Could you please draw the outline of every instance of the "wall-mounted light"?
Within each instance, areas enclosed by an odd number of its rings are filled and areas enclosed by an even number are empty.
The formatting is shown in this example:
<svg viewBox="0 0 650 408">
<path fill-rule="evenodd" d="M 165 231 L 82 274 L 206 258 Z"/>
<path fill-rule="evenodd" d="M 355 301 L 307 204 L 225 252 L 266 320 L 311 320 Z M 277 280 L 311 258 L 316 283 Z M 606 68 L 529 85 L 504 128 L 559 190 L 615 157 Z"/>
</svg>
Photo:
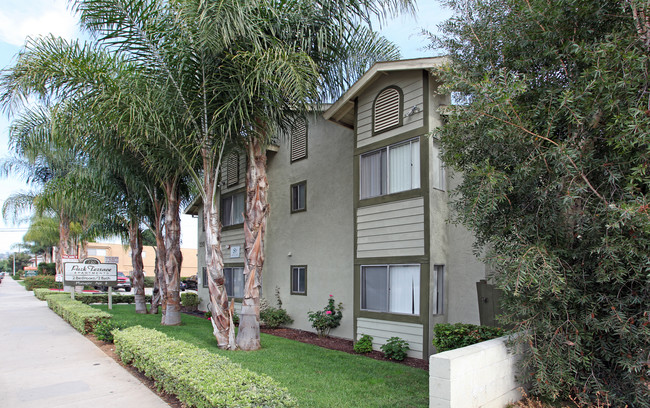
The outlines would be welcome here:
<svg viewBox="0 0 650 408">
<path fill-rule="evenodd" d="M 421 112 L 421 110 L 419 106 L 418 105 L 414 105 L 406 115 L 406 117 L 409 117 L 417 113 Z"/>
</svg>

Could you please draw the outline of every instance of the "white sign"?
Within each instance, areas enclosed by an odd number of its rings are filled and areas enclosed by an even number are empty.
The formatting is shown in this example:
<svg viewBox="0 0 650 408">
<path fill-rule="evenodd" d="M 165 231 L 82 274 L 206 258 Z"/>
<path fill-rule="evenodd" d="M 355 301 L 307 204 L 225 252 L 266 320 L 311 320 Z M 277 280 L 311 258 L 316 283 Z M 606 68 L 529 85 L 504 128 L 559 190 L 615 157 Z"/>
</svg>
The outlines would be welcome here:
<svg viewBox="0 0 650 408">
<path fill-rule="evenodd" d="M 115 264 L 119 263 L 119 257 L 115 256 L 105 256 L 104 258 L 104 262 L 107 263 L 115 263 Z"/>
<path fill-rule="evenodd" d="M 66 285 L 89 285 L 94 284 L 108 286 L 115 286 L 117 283 L 117 264 L 87 264 L 75 262 L 69 262 L 64 265 L 64 273 L 63 280 Z"/>
<path fill-rule="evenodd" d="M 233 258 L 239 258 L 240 256 L 240 246 L 232 246 L 230 250 L 230 257 Z"/>
</svg>

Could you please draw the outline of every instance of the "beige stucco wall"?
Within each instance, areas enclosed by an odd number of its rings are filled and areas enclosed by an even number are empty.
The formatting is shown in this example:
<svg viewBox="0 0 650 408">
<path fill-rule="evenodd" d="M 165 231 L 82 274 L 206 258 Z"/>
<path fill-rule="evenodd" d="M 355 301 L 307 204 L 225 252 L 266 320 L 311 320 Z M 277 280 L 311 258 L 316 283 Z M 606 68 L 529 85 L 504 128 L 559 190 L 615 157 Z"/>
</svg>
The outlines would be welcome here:
<svg viewBox="0 0 650 408">
<path fill-rule="evenodd" d="M 119 257 L 118 267 L 118 271 L 123 272 L 128 276 L 133 269 L 132 266 L 129 247 L 118 244 L 94 243 L 88 243 L 89 257 L 93 257 L 98 259 L 103 263 L 106 256 Z M 197 250 L 190 248 L 182 248 L 183 261 L 181 273 L 181 276 L 188 276 L 196 274 L 197 268 Z M 145 276 L 153 277 L 155 272 L 155 263 L 156 253 L 154 247 L 150 246 L 143 246 L 143 260 Z M 95 255 L 91 254 L 97 249 L 100 253 L 105 253 L 105 255 Z"/>
<path fill-rule="evenodd" d="M 330 293 L 344 306 L 343 317 L 340 327 L 330 332 L 333 336 L 353 338 L 353 247 L 354 227 L 353 208 L 353 135 L 351 131 L 324 120 L 320 114 L 315 114 L 310 117 L 308 128 L 308 158 L 290 164 L 289 157 L 289 141 L 282 142 L 278 153 L 269 153 L 268 168 L 270 215 L 268 220 L 263 283 L 263 297 L 275 304 L 275 286 L 279 287 L 284 306 L 294 320 L 293 327 L 313 331 L 306 312 L 320 310 L 326 305 Z M 290 265 L 307 265 L 307 295 L 290 295 Z M 290 206 L 290 185 L 303 180 L 307 182 L 306 211 L 292 214 Z"/>
</svg>

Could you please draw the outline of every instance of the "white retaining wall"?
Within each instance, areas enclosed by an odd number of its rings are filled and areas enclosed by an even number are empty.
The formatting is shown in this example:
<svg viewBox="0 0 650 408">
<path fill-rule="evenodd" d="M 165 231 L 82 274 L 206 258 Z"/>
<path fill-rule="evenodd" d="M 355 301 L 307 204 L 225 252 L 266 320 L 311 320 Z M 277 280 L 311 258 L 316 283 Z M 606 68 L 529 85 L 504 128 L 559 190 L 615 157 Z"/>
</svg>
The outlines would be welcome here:
<svg viewBox="0 0 650 408">
<path fill-rule="evenodd" d="M 430 382 L 429 392 L 430 396 L 429 403 L 429 408 L 501 408 L 521 398 L 521 385 L 516 382 L 515 377 L 517 370 L 516 364 L 520 357 L 519 354 L 511 354 L 506 347 L 507 336 L 453 350 L 431 355 L 429 368 Z"/>
</svg>

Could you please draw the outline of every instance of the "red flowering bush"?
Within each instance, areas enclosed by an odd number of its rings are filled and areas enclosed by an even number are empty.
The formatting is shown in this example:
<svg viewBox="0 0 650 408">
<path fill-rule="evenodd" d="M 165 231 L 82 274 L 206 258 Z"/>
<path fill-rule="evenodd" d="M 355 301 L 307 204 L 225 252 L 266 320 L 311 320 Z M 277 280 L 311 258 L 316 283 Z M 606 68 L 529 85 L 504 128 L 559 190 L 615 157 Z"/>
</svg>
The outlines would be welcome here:
<svg viewBox="0 0 650 408">
<path fill-rule="evenodd" d="M 311 312 L 313 311 L 308 312 L 308 319 L 312 322 L 312 326 L 317 330 L 319 337 L 327 336 L 332 328 L 338 327 L 342 318 L 342 313 L 343 307 L 341 302 L 335 306 L 335 301 L 333 295 L 330 295 L 329 297 L 327 306 L 321 311 Z"/>
</svg>

